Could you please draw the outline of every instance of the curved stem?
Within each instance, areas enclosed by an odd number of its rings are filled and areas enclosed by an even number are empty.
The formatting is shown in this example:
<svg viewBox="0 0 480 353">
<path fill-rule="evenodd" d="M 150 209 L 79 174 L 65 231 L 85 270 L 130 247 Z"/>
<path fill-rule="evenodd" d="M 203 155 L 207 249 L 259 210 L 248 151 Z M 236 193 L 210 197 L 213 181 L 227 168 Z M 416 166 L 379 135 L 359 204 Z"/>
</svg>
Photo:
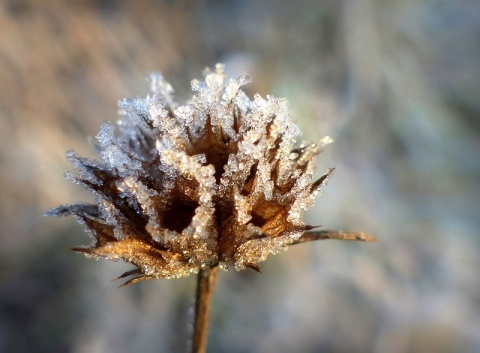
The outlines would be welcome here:
<svg viewBox="0 0 480 353">
<path fill-rule="evenodd" d="M 214 291 L 219 269 L 218 267 L 212 267 L 214 268 L 202 269 L 198 272 L 195 310 L 195 315 L 193 339 L 191 353 L 205 353 L 207 344 L 208 330 L 211 298 Z"/>
</svg>

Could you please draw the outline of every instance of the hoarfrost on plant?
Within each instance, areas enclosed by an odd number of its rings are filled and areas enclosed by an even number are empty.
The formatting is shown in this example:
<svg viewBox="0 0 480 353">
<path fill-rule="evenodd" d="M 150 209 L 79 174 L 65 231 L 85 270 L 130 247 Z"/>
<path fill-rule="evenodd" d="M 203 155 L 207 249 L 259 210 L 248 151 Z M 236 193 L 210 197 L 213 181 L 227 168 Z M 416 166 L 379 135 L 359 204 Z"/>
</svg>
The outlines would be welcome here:
<svg viewBox="0 0 480 353">
<path fill-rule="evenodd" d="M 80 157 L 72 151 L 67 152 L 67 157 L 78 172 L 77 176 L 68 176 L 92 191 L 96 196 L 96 204 L 65 205 L 48 212 L 52 215 L 73 215 L 86 226 L 94 241 L 91 246 L 74 248 L 85 255 L 130 262 L 138 268 L 122 276 L 135 276 L 126 283 L 134 283 L 145 279 L 178 277 L 196 273 L 201 268 L 217 266 L 239 270 L 249 267 L 258 270 L 258 263 L 265 260 L 269 254 L 279 252 L 300 238 L 304 231 L 312 228 L 302 222 L 303 211 L 313 204 L 315 196 L 328 179 L 331 169 L 317 181 L 312 182 L 314 158 L 331 139 L 327 137 L 317 143 L 294 147 L 300 131 L 290 118 L 287 100 L 270 96 L 264 98 L 257 94 L 251 101 L 241 88 L 252 80 L 247 74 L 234 79 L 225 78 L 223 65 L 218 64 L 213 71 L 207 69 L 204 81 L 193 80 L 191 84 L 194 95 L 190 101 L 181 106 L 173 98 L 174 90 L 161 74 L 149 74 L 150 92 L 145 98 L 122 99 L 119 103 L 120 120 L 116 124 L 104 123 L 96 137 L 100 161 L 94 161 Z"/>
</svg>

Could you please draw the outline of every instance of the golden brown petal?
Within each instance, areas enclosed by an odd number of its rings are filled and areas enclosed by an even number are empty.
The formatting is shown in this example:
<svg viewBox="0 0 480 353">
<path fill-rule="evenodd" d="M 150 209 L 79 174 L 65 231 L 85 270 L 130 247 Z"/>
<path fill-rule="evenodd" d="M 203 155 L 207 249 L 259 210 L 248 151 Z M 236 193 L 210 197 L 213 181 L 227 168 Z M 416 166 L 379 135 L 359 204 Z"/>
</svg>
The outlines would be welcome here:
<svg viewBox="0 0 480 353">
<path fill-rule="evenodd" d="M 159 249 L 141 240 L 135 238 L 131 238 L 108 243 L 102 246 L 90 248 L 74 248 L 72 250 L 90 255 L 104 258 L 115 261 L 120 260 L 131 263 L 137 266 L 143 275 L 148 277 L 161 278 L 165 277 L 168 278 L 177 276 L 177 272 L 185 275 L 190 271 L 191 267 L 183 260 L 182 255 Z M 134 272 L 124 274 L 126 277 Z M 124 277 L 123 274 L 120 278 Z"/>
</svg>

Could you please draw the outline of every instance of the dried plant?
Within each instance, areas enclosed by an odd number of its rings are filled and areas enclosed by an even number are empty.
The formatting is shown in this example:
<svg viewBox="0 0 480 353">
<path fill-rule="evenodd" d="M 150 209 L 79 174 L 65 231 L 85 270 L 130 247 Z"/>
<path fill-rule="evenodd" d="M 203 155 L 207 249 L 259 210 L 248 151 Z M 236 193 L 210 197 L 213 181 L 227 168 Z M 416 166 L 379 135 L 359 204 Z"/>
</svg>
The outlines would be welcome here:
<svg viewBox="0 0 480 353">
<path fill-rule="evenodd" d="M 314 157 L 333 140 L 326 136 L 318 142 L 294 147 L 300 131 L 290 118 L 287 100 L 269 96 L 265 99 L 257 94 L 251 101 L 240 88 L 251 81 L 246 74 L 234 80 L 226 80 L 222 64 L 218 64 L 213 72 L 207 69 L 204 81 L 192 80 L 192 88 L 196 93 L 186 105 L 179 106 L 173 99 L 173 89 L 159 73 L 150 75 L 150 92 L 146 98 L 123 99 L 119 102 L 121 118 L 116 125 L 104 124 L 96 137 L 101 162 L 80 157 L 71 150 L 66 155 L 78 173 L 75 177 L 67 172 L 67 178 L 88 188 L 95 194 L 96 204 L 65 205 L 49 211 L 48 215 L 71 215 L 84 224 L 94 240 L 93 245 L 72 249 L 88 256 L 129 262 L 137 267 L 118 278 L 131 277 L 124 285 L 155 278 L 175 278 L 198 272 L 198 282 L 195 331 L 192 350 L 198 352 L 205 350 L 210 297 L 213 291 L 218 268 L 239 270 L 250 268 L 260 272 L 259 263 L 290 245 L 320 239 L 374 240 L 364 233 L 345 233 L 334 231 L 314 231 L 302 221 L 303 212 L 313 205 L 315 197 L 333 172 L 331 168 L 316 181 L 312 181 Z"/>
</svg>

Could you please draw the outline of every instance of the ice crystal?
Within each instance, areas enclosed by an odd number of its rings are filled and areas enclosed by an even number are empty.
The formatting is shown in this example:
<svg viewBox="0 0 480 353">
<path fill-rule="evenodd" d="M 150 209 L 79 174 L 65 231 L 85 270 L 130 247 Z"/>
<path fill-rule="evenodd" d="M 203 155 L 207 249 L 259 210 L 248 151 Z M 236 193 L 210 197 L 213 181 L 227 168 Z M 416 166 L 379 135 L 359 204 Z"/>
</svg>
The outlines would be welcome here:
<svg viewBox="0 0 480 353">
<path fill-rule="evenodd" d="M 227 80 L 222 65 L 218 64 L 214 71 L 206 70 L 204 81 L 192 80 L 191 87 L 196 93 L 190 102 L 180 107 L 173 99 L 173 89 L 160 74 L 149 75 L 150 93 L 144 98 L 123 99 L 119 103 L 120 120 L 115 124 L 105 123 L 96 137 L 101 162 L 82 158 L 71 151 L 66 155 L 79 174 L 68 177 L 92 190 L 96 197 L 96 204 L 65 205 L 49 211 L 48 215 L 72 215 L 85 225 L 95 242 L 90 246 L 73 249 L 88 255 L 132 263 L 138 268 L 121 276 L 134 276 L 127 284 L 147 279 L 185 276 L 204 268 L 217 266 L 240 270 L 247 267 L 259 270 L 258 263 L 291 244 L 302 242 L 302 234 L 312 228 L 302 222 L 303 212 L 313 204 L 315 196 L 326 182 L 333 169 L 329 169 L 320 179 L 312 182 L 314 158 L 325 145 L 333 141 L 327 136 L 316 143 L 294 147 L 300 131 L 290 118 L 287 100 L 268 96 L 264 98 L 257 94 L 251 101 L 240 88 L 251 80 L 247 74 L 233 80 Z"/>
</svg>

